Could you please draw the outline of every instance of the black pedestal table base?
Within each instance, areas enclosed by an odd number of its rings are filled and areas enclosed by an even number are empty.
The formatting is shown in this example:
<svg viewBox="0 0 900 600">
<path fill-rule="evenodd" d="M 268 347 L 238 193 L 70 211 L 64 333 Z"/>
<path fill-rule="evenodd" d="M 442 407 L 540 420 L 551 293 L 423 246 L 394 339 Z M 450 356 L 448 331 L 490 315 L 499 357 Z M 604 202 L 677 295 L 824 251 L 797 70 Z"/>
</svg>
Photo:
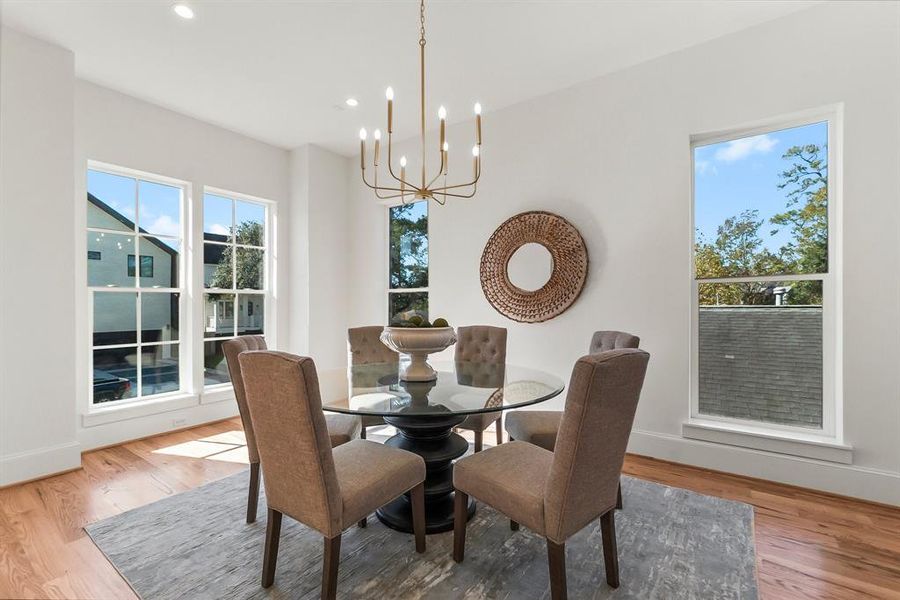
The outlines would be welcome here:
<svg viewBox="0 0 900 600">
<path fill-rule="evenodd" d="M 463 422 L 466 417 L 461 415 L 433 416 L 398 416 L 384 416 L 386 422 L 398 429 L 399 433 L 385 441 L 387 445 L 412 452 L 422 457 L 426 463 L 425 502 L 426 532 L 430 534 L 453 530 L 454 516 L 453 512 L 454 498 L 452 480 L 453 460 L 465 454 L 469 443 L 461 436 L 452 432 L 452 428 Z M 377 517 L 387 526 L 403 532 L 413 532 L 412 515 L 408 493 L 387 504 L 376 511 Z M 470 500 L 468 511 L 470 519 L 475 511 L 475 502 Z"/>
</svg>

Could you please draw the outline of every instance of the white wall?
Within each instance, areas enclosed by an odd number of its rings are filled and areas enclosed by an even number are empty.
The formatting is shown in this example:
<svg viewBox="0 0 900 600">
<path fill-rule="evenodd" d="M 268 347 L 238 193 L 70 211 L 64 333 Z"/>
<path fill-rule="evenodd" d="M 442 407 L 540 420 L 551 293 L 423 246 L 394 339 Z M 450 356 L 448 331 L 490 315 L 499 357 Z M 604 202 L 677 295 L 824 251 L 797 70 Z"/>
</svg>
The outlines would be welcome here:
<svg viewBox="0 0 900 600">
<path fill-rule="evenodd" d="M 900 264 L 900 4 L 830 3 L 817 7 L 528 102 L 484 115 L 484 178 L 476 199 L 455 201 L 443 208 L 432 203 L 430 214 L 431 315 L 444 315 L 455 325 L 481 323 L 509 327 L 509 361 L 546 368 L 567 378 L 574 360 L 585 352 L 592 330 L 619 329 L 638 333 L 652 359 L 630 446 L 632 452 L 900 504 Z M 836 103 L 844 104 L 843 190 L 844 328 L 844 440 L 854 447 L 854 465 L 847 466 L 683 439 L 680 428 L 689 415 L 690 220 L 691 136 Z M 576 223 L 587 243 L 592 264 L 587 285 L 578 301 L 566 313 L 548 323 L 528 325 L 510 322 L 491 308 L 479 288 L 479 256 L 490 234 L 507 217 L 531 209 L 551 210 Z M 353 295 L 349 315 L 351 325 L 385 322 L 386 233 L 384 211 L 368 190 L 357 184 L 351 215 Z M 472 145 L 471 124 L 449 128 L 450 151 Z M 451 171 L 463 176 L 471 169 L 467 151 L 451 153 Z M 404 150 L 414 156 L 416 145 Z"/>
<path fill-rule="evenodd" d="M 349 213 L 353 212 L 349 204 L 351 160 L 314 145 L 307 145 L 292 151 L 290 156 L 292 202 L 290 256 L 291 314 L 290 351 L 314 357 L 318 368 L 340 368 L 347 364 L 346 332 L 348 312 L 355 286 L 349 275 Z"/>
<path fill-rule="evenodd" d="M 68 51 L 2 27 L 0 31 L 0 340 L 0 468 L 0 485 L 78 466 L 81 462 L 76 437 L 76 416 L 72 393 L 75 383 L 75 367 L 72 357 L 75 347 L 75 330 L 70 309 L 75 290 L 75 259 L 71 249 L 75 243 L 73 228 L 73 118 L 74 56 Z"/>
<path fill-rule="evenodd" d="M 278 205 L 273 248 L 276 273 L 275 301 L 279 319 L 275 320 L 274 310 L 267 313 L 267 337 L 275 348 L 288 341 L 289 305 L 287 278 L 289 199 L 289 157 L 286 151 L 114 91 L 83 81 L 76 81 L 74 94 L 76 151 L 75 162 L 75 222 L 76 254 L 84 255 L 85 200 L 87 160 L 93 160 L 166 176 L 188 182 L 194 190 L 190 218 L 195 241 L 202 239 L 202 189 L 208 186 L 274 201 Z M 157 414 L 146 415 L 110 423 L 78 427 L 83 450 L 238 414 L 233 399 L 227 393 L 220 401 L 193 405 Z M 76 319 L 79 329 L 76 397 L 79 415 L 88 407 L 87 388 L 87 302 L 82 271 L 76 283 Z M 191 350 L 202 365 L 202 348 L 191 347 L 189 336 L 183 336 L 184 351 Z M 194 315 L 202 315 L 202 289 L 194 293 Z M 203 325 L 201 319 L 194 319 L 192 339 L 199 339 Z M 194 260 L 195 281 L 202 281 L 202 267 Z M 182 314 L 183 330 L 187 331 L 190 316 Z M 195 391 L 202 389 L 202 376 L 194 380 Z M 202 252 L 202 248 L 185 246 L 184 252 Z"/>
</svg>

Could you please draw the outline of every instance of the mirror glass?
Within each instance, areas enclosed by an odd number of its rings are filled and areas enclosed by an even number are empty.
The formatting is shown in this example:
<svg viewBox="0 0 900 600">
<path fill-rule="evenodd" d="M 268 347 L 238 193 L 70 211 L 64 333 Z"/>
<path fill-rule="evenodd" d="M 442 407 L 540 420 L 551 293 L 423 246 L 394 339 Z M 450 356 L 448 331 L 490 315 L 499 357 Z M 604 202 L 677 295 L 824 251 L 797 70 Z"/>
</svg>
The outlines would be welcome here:
<svg viewBox="0 0 900 600">
<path fill-rule="evenodd" d="M 553 259 L 548 249 L 543 245 L 536 243 L 527 243 L 522 246 L 512 255 L 507 266 L 507 272 L 510 282 L 517 287 L 526 291 L 535 291 L 544 286 L 550 278 L 553 268 Z"/>
</svg>

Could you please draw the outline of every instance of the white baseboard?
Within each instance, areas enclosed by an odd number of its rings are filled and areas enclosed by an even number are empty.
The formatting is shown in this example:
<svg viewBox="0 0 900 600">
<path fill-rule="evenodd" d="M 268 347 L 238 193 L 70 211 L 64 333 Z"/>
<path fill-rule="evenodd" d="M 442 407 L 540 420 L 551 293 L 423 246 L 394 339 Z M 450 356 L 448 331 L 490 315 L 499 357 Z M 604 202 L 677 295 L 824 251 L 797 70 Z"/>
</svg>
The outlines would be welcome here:
<svg viewBox="0 0 900 600">
<path fill-rule="evenodd" d="M 74 441 L 68 443 L 12 454 L 0 457 L 0 486 L 5 486 L 46 476 L 52 474 L 76 469 L 81 466 L 81 446 L 79 442 Z"/>
<path fill-rule="evenodd" d="M 628 447 L 628 452 L 680 463 L 778 482 L 891 505 L 900 505 L 900 473 L 896 473 L 745 448 L 684 438 L 680 436 L 637 430 L 633 430 Z"/>
</svg>

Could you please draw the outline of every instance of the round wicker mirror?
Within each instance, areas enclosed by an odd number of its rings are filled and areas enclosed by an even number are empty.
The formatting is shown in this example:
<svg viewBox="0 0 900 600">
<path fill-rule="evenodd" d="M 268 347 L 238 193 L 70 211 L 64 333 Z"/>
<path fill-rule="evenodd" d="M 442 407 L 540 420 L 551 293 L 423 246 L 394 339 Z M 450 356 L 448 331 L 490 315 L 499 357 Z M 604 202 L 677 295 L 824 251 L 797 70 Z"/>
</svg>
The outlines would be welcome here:
<svg viewBox="0 0 900 600">
<path fill-rule="evenodd" d="M 482 255 L 480 267 L 480 278 L 483 291 L 489 303 L 500 313 L 515 321 L 533 323 L 549 320 L 565 311 L 578 297 L 586 280 L 588 268 L 588 255 L 584 241 L 577 229 L 564 218 L 548 212 L 532 211 L 513 216 L 498 227 L 487 242 Z M 534 290 L 526 290 L 517 286 L 509 279 L 509 261 L 518 250 L 528 244 L 538 244 L 548 251 L 552 260 L 552 269 L 546 283 Z"/>
</svg>

